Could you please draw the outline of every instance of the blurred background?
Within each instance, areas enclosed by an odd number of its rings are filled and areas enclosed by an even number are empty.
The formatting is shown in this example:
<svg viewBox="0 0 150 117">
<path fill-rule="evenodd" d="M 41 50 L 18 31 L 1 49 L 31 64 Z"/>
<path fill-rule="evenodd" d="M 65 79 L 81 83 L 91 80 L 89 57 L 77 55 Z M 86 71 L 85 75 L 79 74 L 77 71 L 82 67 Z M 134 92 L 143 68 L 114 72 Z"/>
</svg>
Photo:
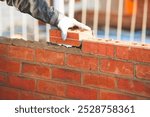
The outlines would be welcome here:
<svg viewBox="0 0 150 117">
<path fill-rule="evenodd" d="M 48 4 L 53 6 L 61 12 L 70 17 L 73 17 L 79 21 L 91 27 L 94 32 L 94 34 L 97 38 L 104 39 L 120 40 L 133 42 L 144 43 L 150 43 L 150 1 L 148 0 L 47 0 Z M 0 2 L 0 36 L 15 38 L 19 38 L 18 39 L 22 38 L 25 40 L 36 40 L 34 41 L 44 40 L 49 41 L 49 33 L 50 25 L 37 20 L 26 14 L 21 13 L 13 7 L 7 6 L 5 2 Z"/>
</svg>

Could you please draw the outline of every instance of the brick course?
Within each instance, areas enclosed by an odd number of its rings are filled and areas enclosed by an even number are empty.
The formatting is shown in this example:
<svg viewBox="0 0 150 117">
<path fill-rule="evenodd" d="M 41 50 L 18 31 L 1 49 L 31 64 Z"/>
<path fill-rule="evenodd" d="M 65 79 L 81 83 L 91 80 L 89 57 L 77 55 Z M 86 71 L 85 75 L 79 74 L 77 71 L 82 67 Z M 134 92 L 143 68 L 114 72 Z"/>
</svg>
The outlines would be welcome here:
<svg viewBox="0 0 150 117">
<path fill-rule="evenodd" d="M 16 39 L 11 41 L 8 38 L 6 42 L 6 39 L 0 38 L 0 80 L 0 99 L 94 99 L 98 99 L 107 100 L 112 99 L 116 100 L 117 99 L 121 100 L 125 99 L 129 100 L 136 99 L 150 99 L 150 56 L 149 58 L 150 50 L 149 44 L 144 46 L 139 44 L 137 45 L 119 42 L 112 41 L 96 40 L 83 40 L 81 48 L 71 47 L 73 48 L 66 48 L 62 46 L 48 44 L 39 42 L 33 43 L 27 41 L 19 40 L 18 44 Z"/>
</svg>

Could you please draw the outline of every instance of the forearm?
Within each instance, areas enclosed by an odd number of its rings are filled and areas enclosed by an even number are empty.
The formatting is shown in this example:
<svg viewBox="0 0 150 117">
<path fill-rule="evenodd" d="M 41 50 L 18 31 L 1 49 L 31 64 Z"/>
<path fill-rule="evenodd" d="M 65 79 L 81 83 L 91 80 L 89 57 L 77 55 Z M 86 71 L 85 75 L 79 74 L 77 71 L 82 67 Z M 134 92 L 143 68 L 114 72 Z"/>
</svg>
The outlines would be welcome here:
<svg viewBox="0 0 150 117">
<path fill-rule="evenodd" d="M 7 4 L 13 6 L 14 6 L 21 11 L 21 12 L 30 14 L 32 16 L 37 19 L 41 20 L 46 23 L 48 23 L 52 25 L 57 26 L 58 22 L 58 18 L 60 14 L 56 9 L 53 8 L 55 7 L 50 6 L 52 7 L 49 7 L 47 2 L 45 1 L 47 0 L 0 0 L 1 1 L 7 1 Z"/>
</svg>

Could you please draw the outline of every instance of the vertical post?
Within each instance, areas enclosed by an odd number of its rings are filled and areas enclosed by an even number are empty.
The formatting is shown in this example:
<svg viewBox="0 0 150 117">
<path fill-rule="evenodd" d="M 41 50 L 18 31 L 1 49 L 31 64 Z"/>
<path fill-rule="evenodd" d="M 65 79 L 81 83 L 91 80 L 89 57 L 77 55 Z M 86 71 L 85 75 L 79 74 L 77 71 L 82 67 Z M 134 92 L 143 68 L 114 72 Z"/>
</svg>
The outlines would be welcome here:
<svg viewBox="0 0 150 117">
<path fill-rule="evenodd" d="M 86 16 L 87 4 L 87 0 L 82 0 L 82 23 L 86 24 Z"/>
<path fill-rule="evenodd" d="M 49 24 L 46 24 L 46 42 L 50 42 L 50 31 L 49 33 L 50 28 L 51 28 Z"/>
<path fill-rule="evenodd" d="M 60 12 L 64 14 L 64 0 L 54 0 L 54 7 Z"/>
<path fill-rule="evenodd" d="M 118 20 L 117 33 L 117 40 L 120 40 L 121 39 L 122 27 L 122 22 L 123 12 L 123 8 L 124 0 L 119 0 L 119 4 L 118 13 Z"/>
<path fill-rule="evenodd" d="M 10 37 L 14 36 L 15 32 L 15 28 L 14 19 L 14 8 L 12 7 L 9 8 L 10 16 Z"/>
<path fill-rule="evenodd" d="M 34 41 L 39 41 L 39 29 L 38 20 L 34 19 Z"/>
<path fill-rule="evenodd" d="M 74 10 L 75 0 L 69 0 L 69 17 L 74 18 L 74 13 L 75 11 Z"/>
<path fill-rule="evenodd" d="M 133 42 L 134 41 L 135 29 L 136 20 L 137 10 L 137 0 L 134 0 L 133 8 L 132 17 L 131 25 L 130 36 L 130 41 Z"/>
<path fill-rule="evenodd" d="M 27 18 L 26 14 L 22 14 L 22 35 L 24 40 L 27 40 Z"/>
<path fill-rule="evenodd" d="M 106 5 L 106 14 L 105 27 L 105 38 L 108 38 L 109 36 L 110 25 L 110 21 L 111 7 L 111 0 L 107 0 Z"/>
<path fill-rule="evenodd" d="M 144 5 L 143 19 L 142 30 L 142 43 L 145 43 L 146 35 L 147 22 L 148 8 L 148 0 L 145 0 Z"/>
<path fill-rule="evenodd" d="M 99 10 L 99 0 L 96 0 L 94 1 L 95 3 L 94 7 L 95 5 L 94 9 L 95 7 L 94 12 L 94 20 L 93 27 L 95 35 L 96 37 L 97 35 L 98 26 L 98 22 Z"/>
</svg>

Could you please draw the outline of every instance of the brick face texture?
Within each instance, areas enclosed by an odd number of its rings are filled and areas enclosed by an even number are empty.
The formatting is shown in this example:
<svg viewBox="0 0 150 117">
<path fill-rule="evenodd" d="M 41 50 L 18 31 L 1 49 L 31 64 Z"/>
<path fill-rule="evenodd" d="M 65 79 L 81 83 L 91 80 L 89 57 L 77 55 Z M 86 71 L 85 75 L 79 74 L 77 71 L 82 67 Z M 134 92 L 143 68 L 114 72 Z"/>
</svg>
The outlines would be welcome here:
<svg viewBox="0 0 150 117">
<path fill-rule="evenodd" d="M 81 48 L 66 48 L 62 46 L 55 45 L 44 43 L 44 47 L 40 42 L 32 43 L 21 40 L 16 45 L 12 39 L 11 43 L 5 43 L 6 41 L 1 40 L 0 49 L 0 99 L 29 99 L 33 100 L 36 99 L 71 99 L 108 100 L 112 99 L 113 100 L 119 99 L 120 100 L 146 99 L 150 99 L 150 45 L 144 46 L 130 45 L 130 46 L 120 42 L 118 43 L 111 41 L 108 42 L 95 40 L 83 40 Z"/>
<path fill-rule="evenodd" d="M 8 99 L 6 100 L 14 100 L 19 99 L 19 91 L 17 89 L 9 88 L 1 86 L 0 87 L 0 91 L 1 91 L 0 95 L 0 99 L 4 100 Z"/>
<path fill-rule="evenodd" d="M 0 74 L 0 83 L 2 84 L 6 83 L 6 77 L 4 75 Z"/>
<path fill-rule="evenodd" d="M 139 81 L 135 81 L 123 79 L 119 79 L 118 82 L 118 87 L 121 91 L 122 90 L 129 92 L 136 93 L 140 93 L 140 95 L 146 96 L 150 97 L 150 84 L 148 83 L 141 82 Z"/>
<path fill-rule="evenodd" d="M 59 65 L 64 65 L 64 53 L 63 53 L 52 51 L 45 50 L 41 49 L 37 49 L 36 52 L 36 61 L 39 62 L 47 63 Z"/>
<path fill-rule="evenodd" d="M 58 83 L 52 82 L 42 81 L 38 81 L 37 86 L 38 93 L 39 92 L 49 94 L 59 96 L 65 96 L 65 85 Z"/>
<path fill-rule="evenodd" d="M 127 76 L 133 77 L 133 64 L 132 63 L 124 62 L 116 60 L 108 59 L 102 59 L 101 62 L 101 71 L 115 74 Z"/>
<path fill-rule="evenodd" d="M 15 61 L 7 59 L 8 58 L 1 58 L 0 56 L 0 71 L 5 72 L 18 73 L 20 72 L 20 62 Z"/>
<path fill-rule="evenodd" d="M 98 59 L 93 57 L 81 56 L 82 55 L 69 54 L 67 57 L 67 65 L 70 67 L 83 69 L 88 70 L 98 70 Z"/>
<path fill-rule="evenodd" d="M 136 68 L 136 72 L 137 70 L 136 75 L 138 78 L 150 80 L 150 66 L 146 65 L 137 65 Z"/>
<path fill-rule="evenodd" d="M 65 81 L 79 83 L 81 82 L 81 76 L 80 72 L 78 72 L 71 70 L 65 69 L 53 68 L 52 71 L 52 78 L 55 79 Z"/>
<path fill-rule="evenodd" d="M 11 57 L 21 59 L 27 60 L 31 60 L 32 62 L 33 58 L 34 52 L 33 50 L 29 48 L 21 47 L 10 46 L 8 51 L 8 55 Z"/>
<path fill-rule="evenodd" d="M 133 97 L 129 95 L 119 93 L 113 92 L 101 91 L 99 94 L 100 99 L 107 100 L 135 100 L 136 98 L 137 97 Z"/>
<path fill-rule="evenodd" d="M 83 87 L 73 86 L 71 86 L 71 85 L 67 87 L 67 95 L 66 93 L 67 97 L 77 99 L 83 99 L 86 100 L 84 99 L 93 100 L 97 99 L 97 91 L 96 90 Z"/>
<path fill-rule="evenodd" d="M 90 85 L 95 87 L 102 88 L 114 89 L 115 87 L 115 78 L 108 77 L 100 75 L 90 74 L 85 74 L 84 73 L 83 78 L 84 85 Z"/>
<path fill-rule="evenodd" d="M 82 47 L 83 52 L 88 53 L 94 54 L 98 55 L 109 56 L 113 57 L 114 55 L 114 46 L 110 44 L 106 44 L 98 43 L 90 41 L 85 41 L 83 44 L 83 49 Z"/>
<path fill-rule="evenodd" d="M 7 52 L 8 46 L 3 44 L 0 44 L 0 55 L 7 55 Z"/>
<path fill-rule="evenodd" d="M 12 86 L 13 87 L 19 88 L 32 91 L 35 89 L 35 81 L 32 79 L 23 78 L 14 76 L 9 76 L 8 85 Z"/>
<path fill-rule="evenodd" d="M 117 52 L 117 57 L 121 59 L 130 60 L 132 60 L 142 62 L 150 62 L 150 54 L 149 50 L 140 48 L 136 48 L 126 47 L 119 47 L 118 45 L 117 50 L 116 54 Z"/>
<path fill-rule="evenodd" d="M 32 64 L 23 64 L 22 71 L 23 73 L 29 75 L 30 76 L 37 77 L 41 77 L 45 78 L 50 79 L 50 68 L 45 66 L 38 65 Z"/>
</svg>

